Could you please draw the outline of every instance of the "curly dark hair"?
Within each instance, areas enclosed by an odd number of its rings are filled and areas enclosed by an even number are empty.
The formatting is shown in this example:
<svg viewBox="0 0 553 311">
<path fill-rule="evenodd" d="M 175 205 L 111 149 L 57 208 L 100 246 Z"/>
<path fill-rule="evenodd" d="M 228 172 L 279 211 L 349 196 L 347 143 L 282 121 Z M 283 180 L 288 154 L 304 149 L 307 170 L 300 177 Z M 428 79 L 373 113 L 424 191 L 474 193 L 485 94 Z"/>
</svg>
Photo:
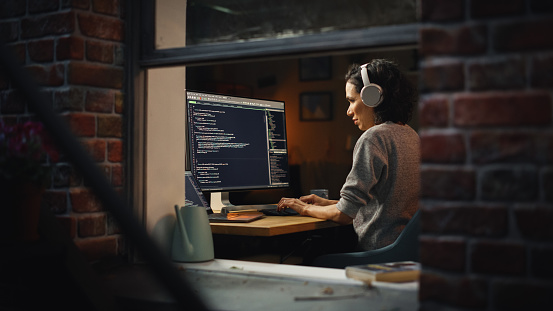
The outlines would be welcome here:
<svg viewBox="0 0 553 311">
<path fill-rule="evenodd" d="M 375 116 L 375 123 L 380 124 L 387 121 L 407 123 L 411 120 L 414 108 L 418 100 L 418 93 L 416 88 L 398 68 L 397 64 L 391 61 L 384 59 L 373 59 L 367 66 L 369 78 L 372 83 L 380 85 L 383 90 L 383 100 L 378 106 L 374 108 Z M 360 92 L 364 85 L 362 79 L 361 72 L 359 64 L 352 64 L 349 69 L 345 77 L 346 82 L 349 82 L 355 85 L 357 92 Z"/>
</svg>

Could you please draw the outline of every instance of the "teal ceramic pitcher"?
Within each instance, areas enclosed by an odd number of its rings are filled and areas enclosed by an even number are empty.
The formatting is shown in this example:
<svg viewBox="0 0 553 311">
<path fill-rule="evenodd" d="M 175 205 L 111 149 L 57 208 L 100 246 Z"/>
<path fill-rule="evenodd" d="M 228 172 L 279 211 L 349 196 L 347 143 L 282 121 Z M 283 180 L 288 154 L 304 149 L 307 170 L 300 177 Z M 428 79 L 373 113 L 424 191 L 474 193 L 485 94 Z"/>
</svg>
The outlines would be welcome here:
<svg viewBox="0 0 553 311">
<path fill-rule="evenodd" d="M 175 209 L 177 220 L 173 236 L 172 253 L 172 260 L 179 262 L 199 262 L 213 260 L 214 258 L 213 238 L 209 222 L 205 208 L 195 205 L 187 204 L 179 209 L 179 205 L 175 205 Z"/>
</svg>

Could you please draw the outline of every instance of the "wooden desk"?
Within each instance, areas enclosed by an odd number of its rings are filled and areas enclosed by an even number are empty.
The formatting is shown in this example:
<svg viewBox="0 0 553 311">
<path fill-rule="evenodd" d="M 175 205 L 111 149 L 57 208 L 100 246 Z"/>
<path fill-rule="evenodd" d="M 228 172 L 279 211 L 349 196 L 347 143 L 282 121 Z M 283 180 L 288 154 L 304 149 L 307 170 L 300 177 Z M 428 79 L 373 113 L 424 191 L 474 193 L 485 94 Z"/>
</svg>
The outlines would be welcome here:
<svg viewBox="0 0 553 311">
<path fill-rule="evenodd" d="M 210 223 L 213 234 L 218 234 L 241 235 L 248 236 L 272 236 L 322 229 L 340 226 L 337 223 L 330 221 L 304 216 L 265 216 L 264 218 L 247 223 Z"/>
</svg>

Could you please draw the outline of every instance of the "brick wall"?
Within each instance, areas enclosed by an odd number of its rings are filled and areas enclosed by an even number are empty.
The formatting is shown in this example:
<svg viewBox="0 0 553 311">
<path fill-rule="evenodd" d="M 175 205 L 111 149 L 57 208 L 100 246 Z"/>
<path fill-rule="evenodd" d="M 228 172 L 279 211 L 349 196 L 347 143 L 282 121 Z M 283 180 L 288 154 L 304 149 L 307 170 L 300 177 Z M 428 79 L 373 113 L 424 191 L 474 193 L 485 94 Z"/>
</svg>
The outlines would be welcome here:
<svg viewBox="0 0 553 311">
<path fill-rule="evenodd" d="M 421 77 L 420 133 L 422 144 L 422 216 L 423 234 L 420 241 L 423 270 L 419 293 L 422 310 L 460 310 L 471 309 L 494 310 L 551 310 L 553 306 L 553 146 L 553 10 L 553 1 L 543 0 L 420 0 L 421 25 L 420 33 Z"/>
<path fill-rule="evenodd" d="M 122 193 L 125 185 L 124 176 L 123 98 L 124 64 L 124 14 L 123 1 L 111 0 L 1 0 L 0 5 L 0 37 L 16 54 L 19 61 L 39 83 L 48 101 L 64 118 L 114 186 Z M 43 201 L 58 217 L 78 246 L 90 260 L 121 254 L 125 251 L 122 238 L 110 215 L 103 209 L 77 172 L 63 158 L 55 167 L 51 185 L 47 190 Z M 7 123 L 23 121 L 32 116 L 5 76 L 0 76 L 0 117 Z"/>
</svg>

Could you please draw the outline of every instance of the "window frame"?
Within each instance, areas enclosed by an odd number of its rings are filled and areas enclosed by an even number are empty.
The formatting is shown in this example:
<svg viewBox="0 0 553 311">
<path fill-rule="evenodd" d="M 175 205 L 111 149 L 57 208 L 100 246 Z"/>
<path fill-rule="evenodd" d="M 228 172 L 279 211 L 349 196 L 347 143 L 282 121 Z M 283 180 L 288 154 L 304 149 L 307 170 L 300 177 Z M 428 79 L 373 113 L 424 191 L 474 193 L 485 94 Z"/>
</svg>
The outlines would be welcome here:
<svg viewBox="0 0 553 311">
<path fill-rule="evenodd" d="M 178 71 L 169 88 L 180 89 L 180 85 L 174 86 L 175 80 L 185 80 L 180 70 L 192 65 L 210 65 L 238 61 L 250 61 L 262 59 L 321 56 L 336 53 L 351 53 L 382 49 L 405 48 L 417 48 L 419 39 L 419 24 L 407 24 L 373 27 L 364 29 L 348 30 L 283 38 L 213 44 L 167 49 L 155 49 L 155 15 L 156 1 L 141 0 L 137 2 L 132 0 L 124 0 L 127 9 L 125 19 L 126 41 L 126 71 L 125 94 L 127 150 L 126 178 L 127 198 L 136 216 L 146 227 L 162 247 L 171 247 L 165 244 L 173 232 L 158 232 L 151 226 L 154 221 L 166 219 L 161 216 L 171 214 L 173 203 L 161 202 L 166 199 L 149 186 L 158 182 L 156 176 L 148 175 L 157 160 L 148 155 L 154 139 L 148 142 L 148 136 L 154 126 L 149 126 L 152 122 L 151 114 L 157 111 L 153 107 L 163 101 L 151 100 L 150 86 L 156 78 L 151 72 L 157 70 Z M 171 184 L 171 189 L 184 188 L 184 173 L 182 178 Z M 136 254 L 133 245 L 129 245 L 129 250 L 132 260 L 140 262 L 140 256 Z M 171 228 L 169 224 L 158 227 Z"/>
<path fill-rule="evenodd" d="M 279 38 L 239 42 L 217 43 L 184 47 L 180 48 L 160 49 L 155 49 L 155 1 L 141 0 L 142 15 L 141 30 L 141 54 L 138 63 L 142 68 L 149 68 L 165 66 L 193 65 L 211 63 L 218 63 L 241 60 L 294 56 L 337 52 L 344 51 L 383 48 L 391 48 L 399 46 L 409 46 L 418 45 L 418 35 L 419 23 L 414 23 L 397 25 L 377 26 L 362 29 L 346 30 L 284 38 Z"/>
</svg>

